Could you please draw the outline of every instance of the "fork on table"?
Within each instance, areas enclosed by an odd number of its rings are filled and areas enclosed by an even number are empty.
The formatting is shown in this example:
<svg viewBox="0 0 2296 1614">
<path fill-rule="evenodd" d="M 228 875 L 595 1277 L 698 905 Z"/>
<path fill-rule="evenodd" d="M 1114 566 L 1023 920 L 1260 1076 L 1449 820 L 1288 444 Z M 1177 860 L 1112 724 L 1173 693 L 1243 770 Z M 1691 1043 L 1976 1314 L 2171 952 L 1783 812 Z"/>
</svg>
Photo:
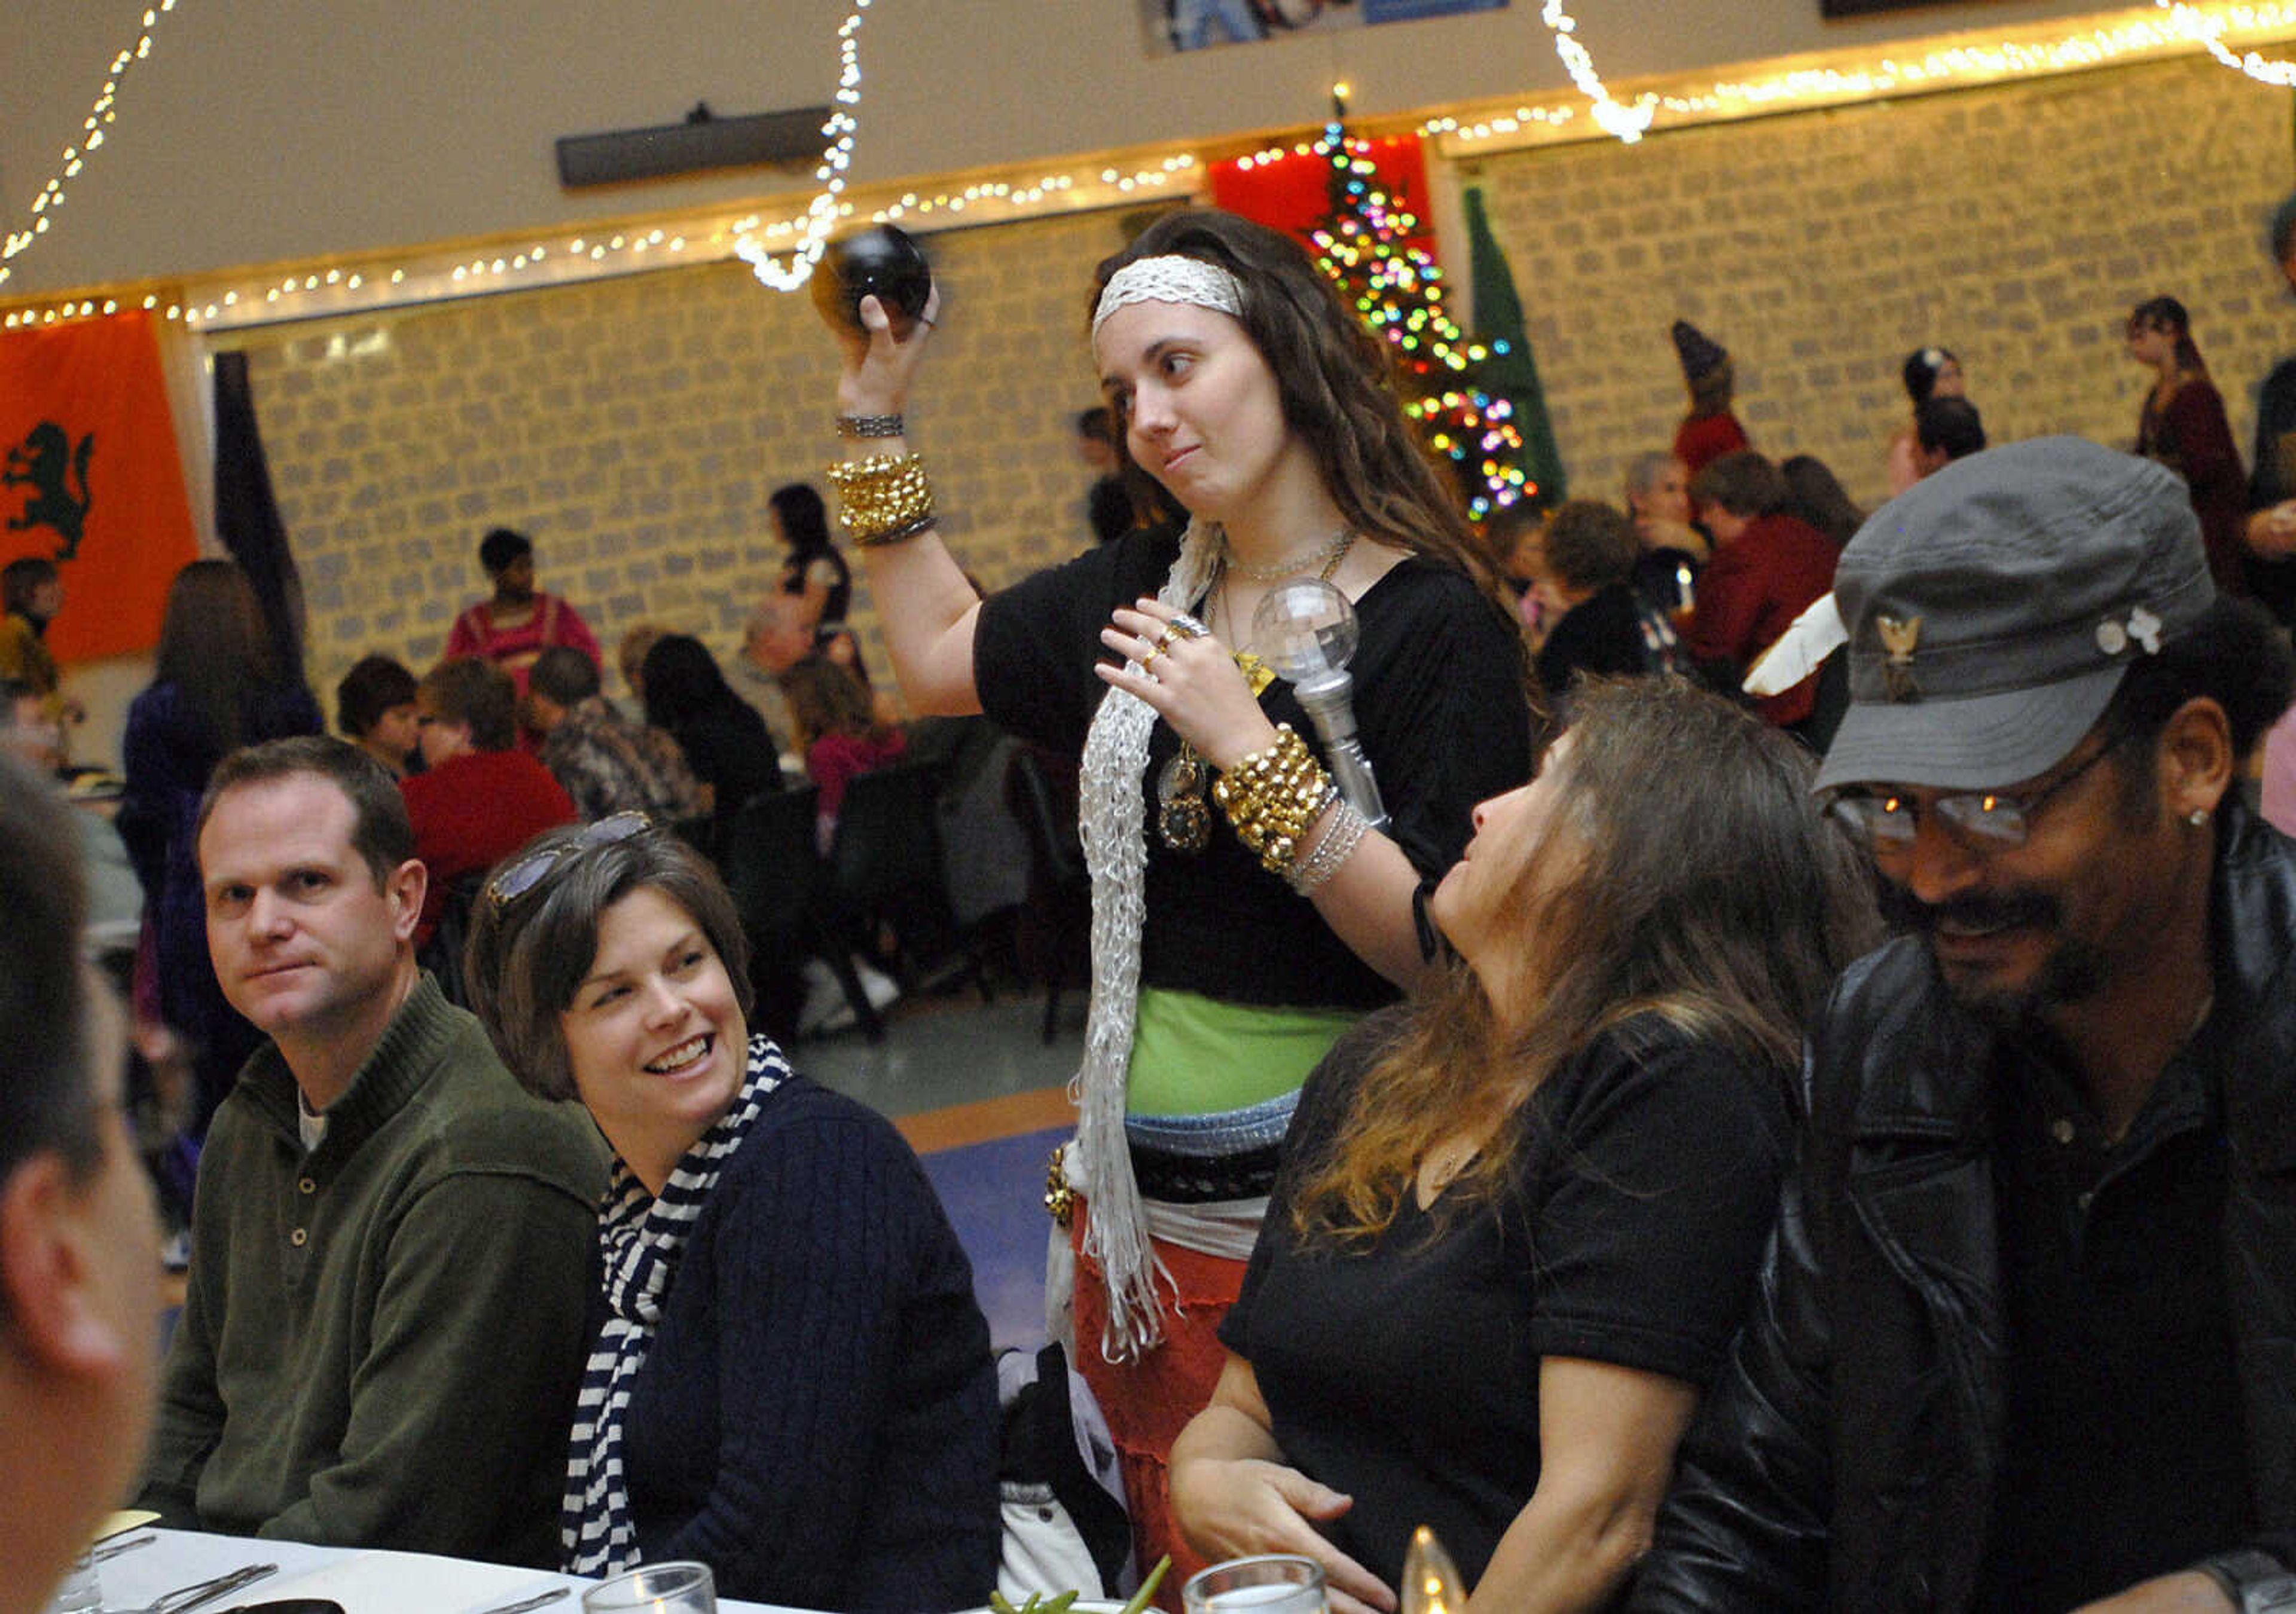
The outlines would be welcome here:
<svg viewBox="0 0 2296 1614">
<path fill-rule="evenodd" d="M 103 1610 L 102 1614 L 182 1614 L 278 1572 L 277 1564 L 263 1564 L 246 1567 L 169 1592 L 140 1609 Z"/>
</svg>

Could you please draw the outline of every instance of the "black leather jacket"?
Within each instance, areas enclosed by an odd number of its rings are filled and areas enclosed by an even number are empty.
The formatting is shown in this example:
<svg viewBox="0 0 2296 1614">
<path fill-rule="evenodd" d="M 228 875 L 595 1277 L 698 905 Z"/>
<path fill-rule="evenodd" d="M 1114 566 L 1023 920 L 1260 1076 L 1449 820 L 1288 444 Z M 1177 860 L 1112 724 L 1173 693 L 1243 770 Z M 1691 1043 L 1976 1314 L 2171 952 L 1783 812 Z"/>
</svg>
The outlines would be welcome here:
<svg viewBox="0 0 2296 1614">
<path fill-rule="evenodd" d="M 1748 1323 L 1683 1449 L 1679 1473 L 1628 1606 L 1636 1612 L 1836 1609 L 1849 1614 L 1962 1609 L 1971 1602 L 1981 1565 L 2002 1458 L 2006 1367 L 1989 1137 L 1993 1036 L 1949 1000 L 1920 940 L 1895 941 L 1846 972 L 1812 1042 L 1810 1124 Z M 2233 1054 L 2220 1071 L 2230 1173 L 2222 1233 L 2260 1539 L 2255 1544 L 2286 1554 L 2296 1529 L 2296 846 L 2228 804 L 2210 901 L 2218 1014 L 2230 1012 Z"/>
</svg>

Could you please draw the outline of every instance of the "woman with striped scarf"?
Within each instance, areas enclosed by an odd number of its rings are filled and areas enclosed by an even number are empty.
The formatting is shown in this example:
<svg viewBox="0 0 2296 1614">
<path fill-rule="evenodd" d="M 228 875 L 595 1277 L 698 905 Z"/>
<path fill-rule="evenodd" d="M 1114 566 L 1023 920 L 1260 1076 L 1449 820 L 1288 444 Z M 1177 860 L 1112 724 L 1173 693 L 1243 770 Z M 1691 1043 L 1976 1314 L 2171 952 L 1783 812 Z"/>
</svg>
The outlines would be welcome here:
<svg viewBox="0 0 2296 1614">
<path fill-rule="evenodd" d="M 617 1158 L 602 1209 L 593 1348 L 575 1413 L 561 1536 L 567 1570 L 598 1576 L 676 1558 L 708 1562 L 726 1596 L 827 1610 L 945 1610 L 979 1605 L 996 1581 L 999 1537 L 996 1377 L 966 1258 L 914 1154 L 882 1116 L 794 1075 L 770 1038 L 750 1034 L 746 946 L 730 896 L 704 860 L 635 813 L 546 833 L 494 872 L 474 914 L 467 966 L 476 1007 L 508 1067 L 534 1093 L 583 1102 Z"/>
</svg>

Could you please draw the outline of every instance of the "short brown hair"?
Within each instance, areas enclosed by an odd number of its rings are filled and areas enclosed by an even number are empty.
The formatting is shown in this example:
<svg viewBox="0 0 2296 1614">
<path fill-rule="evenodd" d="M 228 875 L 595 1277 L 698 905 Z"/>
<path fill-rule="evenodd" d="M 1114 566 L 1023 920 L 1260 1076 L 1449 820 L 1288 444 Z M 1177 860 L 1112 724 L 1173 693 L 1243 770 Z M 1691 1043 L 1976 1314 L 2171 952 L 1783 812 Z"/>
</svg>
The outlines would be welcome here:
<svg viewBox="0 0 2296 1614">
<path fill-rule="evenodd" d="M 500 865 L 506 869 L 534 855 L 556 852 L 559 859 L 532 889 L 501 903 L 483 891 L 473 909 L 463 971 L 472 1004 L 503 1061 L 523 1087 L 545 1100 L 576 1097 L 571 1067 L 560 1021 L 595 959 L 600 922 L 607 910 L 640 888 L 654 889 L 691 915 L 722 961 L 745 1017 L 752 1007 L 748 946 L 734 900 L 715 869 L 668 831 L 653 827 L 618 841 L 592 841 L 580 825 L 546 831 Z"/>
<path fill-rule="evenodd" d="M 363 657 L 340 680 L 336 690 L 339 727 L 352 739 L 363 739 L 390 709 L 414 702 L 417 687 L 415 677 L 406 668 L 389 656 L 377 653 Z"/>
<path fill-rule="evenodd" d="M 491 662 L 476 657 L 461 657 L 441 662 L 422 677 L 418 692 L 441 718 L 468 725 L 475 749 L 485 751 L 507 751 L 516 741 L 517 692 L 510 675 Z"/>
<path fill-rule="evenodd" d="M 1554 513 L 1543 539 L 1546 565 L 1562 585 L 1572 590 L 1596 590 L 1628 578 L 1642 550 L 1634 524 L 1622 513 L 1601 501 L 1578 500 L 1565 503 Z"/>
<path fill-rule="evenodd" d="M 20 556 L 0 567 L 0 608 L 8 612 L 29 615 L 33 596 L 41 586 L 60 581 L 60 573 L 54 561 L 44 556 Z"/>
<path fill-rule="evenodd" d="M 335 785 L 350 803 L 355 813 L 351 842 L 380 888 L 398 867 L 415 856 L 415 837 L 402 793 L 389 772 L 364 749 L 329 735 L 291 736 L 242 748 L 226 756 L 216 767 L 198 808 L 193 838 L 194 850 L 222 796 L 234 788 L 308 774 Z"/>
<path fill-rule="evenodd" d="M 545 648 L 536 659 L 529 669 L 529 691 L 564 708 L 570 708 L 602 691 L 599 668 L 587 654 L 575 646 L 562 645 Z"/>
<path fill-rule="evenodd" d="M 9 1056 L 0 1069 L 0 1186 L 30 1154 L 53 1150 L 81 1179 L 102 1165 L 103 1148 L 99 1110 L 87 1062 L 86 983 L 79 951 L 86 911 L 81 858 L 68 807 L 53 786 L 10 758 L 0 756 L 0 898 L 9 921 L 0 927 L 0 1036 L 5 1038 Z M 6 1320 L 6 1295 L 0 1290 L 0 1323 Z"/>
<path fill-rule="evenodd" d="M 1741 450 L 1718 458 L 1698 471 L 1691 481 L 1690 493 L 1695 504 L 1715 504 L 1734 515 L 1748 519 L 1776 512 L 1787 503 L 1791 493 L 1781 471 L 1763 455 L 1752 450 Z"/>
</svg>

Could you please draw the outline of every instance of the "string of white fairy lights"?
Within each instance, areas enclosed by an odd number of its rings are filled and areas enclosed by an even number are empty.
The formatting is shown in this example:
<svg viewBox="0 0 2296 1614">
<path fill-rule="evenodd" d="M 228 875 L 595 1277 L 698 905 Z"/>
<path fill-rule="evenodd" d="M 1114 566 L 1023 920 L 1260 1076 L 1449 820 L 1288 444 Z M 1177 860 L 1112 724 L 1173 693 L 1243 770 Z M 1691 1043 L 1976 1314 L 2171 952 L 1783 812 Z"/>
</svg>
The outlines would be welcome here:
<svg viewBox="0 0 2296 1614">
<path fill-rule="evenodd" d="M 855 7 L 839 28 L 840 80 L 833 98 L 837 104 L 822 132 L 829 142 L 814 177 L 823 184 L 805 210 L 803 233 L 785 265 L 776 263 L 755 233 L 742 232 L 734 248 L 761 283 L 776 290 L 793 291 L 806 284 L 824 252 L 830 233 L 840 217 L 838 198 L 843 193 L 859 126 L 856 114 L 860 102 L 859 33 L 871 0 L 855 0 Z"/>
<path fill-rule="evenodd" d="M 9 265 L 51 229 L 55 212 L 66 203 L 66 183 L 78 177 L 93 154 L 105 143 L 106 128 L 116 121 L 118 90 L 135 65 L 149 57 L 160 19 L 176 9 L 178 0 L 160 0 L 157 5 L 142 12 L 140 34 L 134 44 L 118 53 L 109 64 L 105 79 L 77 137 L 63 150 L 57 171 L 47 178 L 29 207 L 30 222 L 24 229 L 10 229 L 0 242 L 0 286 L 14 274 Z"/>
<path fill-rule="evenodd" d="M 455 294 L 634 268 L 652 255 L 741 258 L 767 287 L 791 291 L 806 284 L 838 225 L 857 216 L 847 189 L 862 102 L 858 37 L 872 0 L 857 0 L 838 29 L 839 79 L 814 195 L 799 215 L 769 222 L 755 213 L 715 226 L 694 220 L 678 231 L 632 226 L 496 247 L 468 261 L 454 261 L 450 250 L 295 274 L 201 300 L 146 293 L 142 307 L 188 324 L 247 318 L 258 301 L 269 317 L 278 304 L 309 303 L 316 313 L 427 295 Z M 2129 56 L 2198 45 L 2216 61 L 2264 85 L 2296 88 L 2296 63 L 2230 47 L 2227 34 L 2276 37 L 2296 31 L 2296 0 L 2248 0 L 2202 6 L 2189 0 L 2151 0 L 2154 15 L 2079 30 L 2056 39 L 1955 43 L 1906 57 L 1886 54 L 1869 65 L 1802 67 L 1685 94 L 1646 92 L 1621 102 L 1606 85 L 1566 0 L 1542 0 L 1541 20 L 1593 122 L 1610 136 L 1635 143 L 1661 115 L 1685 119 L 1877 96 L 1921 88 L 2103 66 Z M 1115 167 L 890 194 L 867 215 L 879 222 L 968 210 L 1008 219 L 1166 186 L 1205 165 L 1193 152 L 1153 159 L 1128 174 Z M 135 42 L 114 56 L 81 130 L 31 204 L 29 223 L 0 239 L 0 288 L 13 275 L 12 262 L 49 233 L 67 193 L 117 121 L 119 90 L 132 68 L 150 56 L 158 23 L 180 0 L 153 0 Z M 1552 103 L 1472 121 L 1440 116 L 1421 124 L 1420 132 L 1472 142 L 1511 135 L 1528 124 L 1558 127 L 1574 121 L 1573 107 Z M 9 330 L 119 311 L 122 299 L 72 296 L 43 307 L 17 307 L 0 321 Z"/>
<path fill-rule="evenodd" d="M 1988 76 L 2056 71 L 2101 65 L 2134 52 L 2158 50 L 2169 44 L 2199 44 L 2215 61 L 2262 84 L 2296 88 L 2296 62 L 2269 58 L 2254 50 L 2237 53 L 2224 43 L 2227 32 L 2283 33 L 2296 24 L 2296 4 L 2264 3 L 2220 5 L 2206 12 L 2185 0 L 2151 0 L 2158 17 L 2090 29 L 2041 45 L 2004 42 L 1991 46 L 1954 45 L 1905 61 L 1886 57 L 1874 68 L 1846 72 L 1836 69 L 1797 70 L 1748 82 L 1720 82 L 1706 92 L 1690 95 L 1640 94 L 1630 104 L 1617 101 L 1603 80 L 1564 0 L 1544 0 L 1542 20 L 1552 34 L 1554 49 L 1599 127 L 1626 143 L 1638 143 L 1660 111 L 1689 118 L 1726 110 L 1733 103 L 1754 106 L 1882 94 L 1980 73 Z"/>
</svg>

